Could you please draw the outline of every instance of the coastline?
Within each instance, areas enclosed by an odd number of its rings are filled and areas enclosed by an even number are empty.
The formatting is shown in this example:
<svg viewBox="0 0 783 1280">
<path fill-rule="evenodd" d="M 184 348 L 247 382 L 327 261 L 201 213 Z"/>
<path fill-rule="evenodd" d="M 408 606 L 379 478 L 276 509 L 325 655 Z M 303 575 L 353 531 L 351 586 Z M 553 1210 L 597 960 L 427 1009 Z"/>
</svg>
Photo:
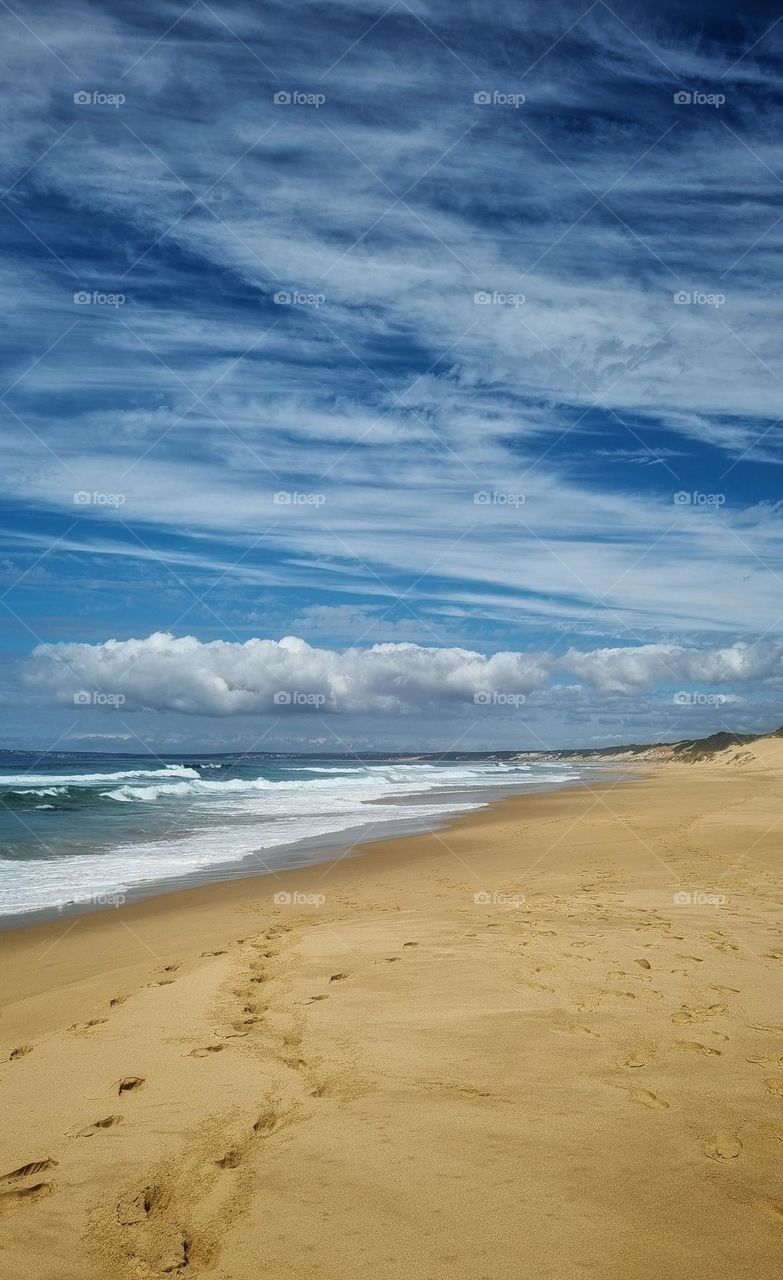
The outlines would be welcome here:
<svg viewBox="0 0 783 1280">
<path fill-rule="evenodd" d="M 648 765 L 629 779 L 501 798 L 430 833 L 373 841 L 340 861 L 175 891 L 57 924 L 22 927 L 0 934 L 2 1105 L 0 1204 L 6 1241 L 0 1260 L 12 1272 L 32 1267 L 41 1280 L 134 1280 L 187 1274 L 241 1280 L 264 1274 L 353 1280 L 370 1270 L 381 1280 L 517 1275 L 521 1253 L 540 1277 L 591 1274 L 683 1280 L 708 1265 L 713 1278 L 774 1276 L 783 1212 L 776 1171 L 783 1134 L 782 895 L 775 823 L 783 773 L 759 752 L 749 764 Z"/>
<path fill-rule="evenodd" d="M 471 790 L 387 796 L 365 802 L 368 818 L 362 824 L 321 835 L 306 837 L 225 862 L 210 864 L 176 876 L 141 881 L 101 898 L 74 900 L 60 906 L 0 915 L 0 938 L 5 931 L 70 920 L 74 917 L 119 909 L 112 900 L 120 897 L 120 908 L 132 903 L 228 881 L 287 875 L 289 870 L 299 870 L 363 854 L 371 844 L 389 842 L 447 829 L 460 818 L 492 806 L 503 799 L 589 785 L 589 779 L 574 776 L 568 780 L 521 784 Z M 444 804 L 442 813 L 433 812 L 426 817 L 408 818 L 404 810 L 421 802 L 423 794 L 430 805 Z M 400 817 L 375 822 L 368 817 L 375 805 L 399 809 Z M 591 770 L 613 782 L 630 775 L 632 770 L 614 771 L 607 768 Z M 282 856 L 286 858 L 286 864 L 274 866 L 274 861 Z"/>
<path fill-rule="evenodd" d="M 117 773 L 118 756 L 102 758 L 106 773 L 82 773 L 83 758 L 77 759 L 73 775 L 0 777 L 11 799 L 37 800 L 34 810 L 52 811 L 51 797 L 66 795 L 69 819 L 86 798 L 92 826 L 85 830 L 71 824 L 51 830 L 32 831 L 22 818 L 22 830 L 50 856 L 3 860 L 0 882 L 0 931 L 111 909 L 129 902 L 210 883 L 270 873 L 342 857 L 372 840 L 397 838 L 446 827 L 457 815 L 482 807 L 503 796 L 553 789 L 592 775 L 613 777 L 609 767 L 590 765 L 518 765 L 524 779 L 497 771 L 496 761 L 464 761 L 465 776 L 455 783 L 460 764 L 445 767 L 435 786 L 433 776 L 394 776 L 400 766 L 390 759 L 373 779 L 362 765 L 355 795 L 342 763 L 325 768 L 296 764 L 307 774 L 341 774 L 330 795 L 306 783 L 294 798 L 291 777 L 263 775 L 254 761 L 243 778 L 202 773 L 222 766 L 210 761 L 196 769 L 172 758 L 151 772 L 134 756 L 135 771 Z M 176 831 L 183 814 L 170 809 L 158 815 L 158 832 L 148 829 L 139 843 L 138 822 L 148 802 L 176 795 L 188 818 L 190 795 L 214 800 L 222 788 L 231 789 L 230 803 L 205 812 L 192 830 Z M 12 851 L 19 842 L 19 825 L 12 822 L 0 842 Z M 116 801 L 134 800 L 132 820 L 126 829 L 115 824 L 125 816 Z M 253 812 L 235 790 L 255 796 L 260 786 L 262 802 Z M 102 806 L 110 802 L 108 812 L 90 807 L 97 801 Z M 263 803 L 272 787 L 271 812 Z M 114 840 L 105 841 L 106 830 L 114 831 Z"/>
</svg>

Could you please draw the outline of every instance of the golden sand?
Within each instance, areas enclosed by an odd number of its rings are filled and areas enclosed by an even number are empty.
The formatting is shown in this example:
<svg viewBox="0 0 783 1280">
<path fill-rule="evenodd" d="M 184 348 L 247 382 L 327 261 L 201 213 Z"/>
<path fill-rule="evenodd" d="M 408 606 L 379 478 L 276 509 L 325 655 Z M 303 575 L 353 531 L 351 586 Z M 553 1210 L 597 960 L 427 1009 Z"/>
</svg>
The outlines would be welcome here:
<svg viewBox="0 0 783 1280">
<path fill-rule="evenodd" d="M 783 1252 L 783 771 L 783 742 L 771 740 L 700 765 L 650 765 L 632 781 L 505 800 L 436 834 L 373 844 L 361 856 L 287 875 L 212 886 L 0 936 L 0 1106 L 0 1275 L 18 1280 L 163 1280 L 167 1277 L 298 1280 L 582 1280 L 759 1280 L 780 1275 Z M 326 897 L 324 903 L 273 904 L 279 892 Z"/>
</svg>

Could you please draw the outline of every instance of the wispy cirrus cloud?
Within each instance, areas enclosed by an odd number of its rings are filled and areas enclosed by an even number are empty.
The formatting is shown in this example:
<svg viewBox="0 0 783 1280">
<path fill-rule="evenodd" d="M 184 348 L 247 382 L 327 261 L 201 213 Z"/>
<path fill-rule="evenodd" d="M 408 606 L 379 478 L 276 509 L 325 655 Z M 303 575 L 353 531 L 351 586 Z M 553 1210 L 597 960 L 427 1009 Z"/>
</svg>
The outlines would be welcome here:
<svg viewBox="0 0 783 1280">
<path fill-rule="evenodd" d="M 780 249 L 779 30 L 728 21 L 717 6 L 695 20 L 664 10 L 499 5 L 480 16 L 435 2 L 309 6 L 299 22 L 285 5 L 196 5 L 115 12 L 82 3 L 67 16 L 41 3 L 21 23 L 6 13 L 10 98 L 0 211 L 8 246 L 0 271 L 8 308 L 0 409 L 6 443 L 0 489 L 11 510 L 9 550 L 22 569 L 6 581 L 12 647 L 58 638 L 64 616 L 90 640 L 199 626 L 234 643 L 266 616 L 265 634 L 284 634 L 295 617 L 337 642 L 396 639 L 405 628 L 445 648 L 566 650 L 569 635 L 594 634 L 610 648 L 773 640 L 779 628 L 780 363 L 770 279 Z M 66 576 L 80 603 L 75 615 L 31 571 L 40 555 L 55 578 Z M 322 496 L 323 503 L 275 502 L 278 493 Z M 114 591 L 111 566 L 122 566 L 124 590 Z"/>
</svg>

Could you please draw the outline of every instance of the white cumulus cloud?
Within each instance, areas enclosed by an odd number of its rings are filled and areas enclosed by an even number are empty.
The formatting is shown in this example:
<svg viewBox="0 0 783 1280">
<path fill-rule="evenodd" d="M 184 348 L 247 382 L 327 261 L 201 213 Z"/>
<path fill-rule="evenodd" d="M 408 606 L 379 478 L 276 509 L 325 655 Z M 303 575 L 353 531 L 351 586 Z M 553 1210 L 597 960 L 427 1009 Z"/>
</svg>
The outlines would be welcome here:
<svg viewBox="0 0 783 1280">
<path fill-rule="evenodd" d="M 412 643 L 384 643 L 365 648 L 339 650 L 315 647 L 292 635 L 278 641 L 254 638 L 243 642 L 210 641 L 155 632 L 150 637 L 97 644 L 69 643 L 39 645 L 24 668 L 26 683 L 63 703 L 99 701 L 83 694 L 120 695 L 123 708 L 218 716 L 298 710 L 382 714 L 412 713 L 488 702 L 482 694 L 533 695 L 546 689 L 577 701 L 582 686 L 550 683 L 558 671 L 572 675 L 604 692 L 630 695 L 660 685 L 710 685 L 769 681 L 781 675 L 783 644 L 778 641 L 700 650 L 666 643 L 580 651 L 572 649 L 558 659 L 547 653 L 500 652 L 490 656 L 458 647 L 426 647 Z"/>
<path fill-rule="evenodd" d="M 729 647 L 701 650 L 665 643 L 660 643 L 631 647 L 601 648 L 586 652 L 571 649 L 562 660 L 562 666 L 579 677 L 589 681 L 602 691 L 625 693 L 647 689 L 657 683 L 720 684 L 738 682 L 762 681 L 780 674 L 783 644 L 776 642 L 750 644 L 738 642 Z"/>
</svg>

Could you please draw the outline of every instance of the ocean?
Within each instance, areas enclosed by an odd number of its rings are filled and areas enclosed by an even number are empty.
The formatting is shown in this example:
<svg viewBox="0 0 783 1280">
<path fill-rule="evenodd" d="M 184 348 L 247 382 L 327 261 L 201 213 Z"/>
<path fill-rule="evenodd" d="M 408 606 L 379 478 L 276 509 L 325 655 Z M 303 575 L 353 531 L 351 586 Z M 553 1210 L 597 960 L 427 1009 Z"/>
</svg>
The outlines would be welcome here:
<svg viewBox="0 0 783 1280">
<path fill-rule="evenodd" d="M 358 841 L 438 827 L 455 814 L 481 807 L 499 796 L 527 788 L 546 789 L 573 782 L 591 771 L 583 765 L 455 755 L 438 758 L 216 755 L 158 757 L 105 754 L 50 753 L 39 755 L 11 752 L 0 755 L 0 921 L 6 924 L 71 908 L 113 906 L 130 896 L 319 862 Z"/>
</svg>

